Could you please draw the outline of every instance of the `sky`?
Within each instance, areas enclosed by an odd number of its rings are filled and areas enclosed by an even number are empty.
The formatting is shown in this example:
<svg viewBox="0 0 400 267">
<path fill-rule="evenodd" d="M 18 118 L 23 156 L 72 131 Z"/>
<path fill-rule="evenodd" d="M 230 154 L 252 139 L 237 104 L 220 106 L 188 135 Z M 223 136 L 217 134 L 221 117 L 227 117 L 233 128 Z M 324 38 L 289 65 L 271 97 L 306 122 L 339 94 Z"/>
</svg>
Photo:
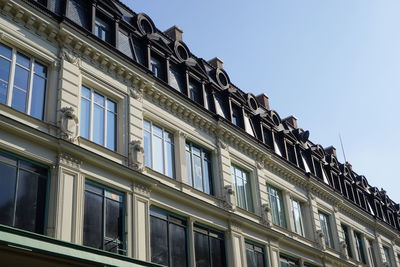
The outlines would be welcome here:
<svg viewBox="0 0 400 267">
<path fill-rule="evenodd" d="M 150 16 L 158 29 L 164 31 L 175 24 L 184 31 L 183 40 L 195 56 L 208 60 L 217 56 L 224 61 L 224 68 L 233 83 L 244 91 L 257 95 L 263 93 L 270 97 L 270 106 L 283 118 L 292 115 L 297 117 L 299 127 L 310 131 L 310 140 L 325 147 L 336 146 L 339 162 L 345 162 L 338 134 L 342 137 L 346 159 L 358 174 L 365 175 L 370 184 L 385 189 L 392 200 L 400 204 L 400 175 L 398 168 L 400 157 L 400 142 L 396 140 L 400 134 L 400 33 L 400 1 L 396 0 L 251 0 L 247 1 L 231 0 L 204 0 L 200 1 L 182 0 L 122 0 L 136 12 L 143 12 Z"/>
</svg>

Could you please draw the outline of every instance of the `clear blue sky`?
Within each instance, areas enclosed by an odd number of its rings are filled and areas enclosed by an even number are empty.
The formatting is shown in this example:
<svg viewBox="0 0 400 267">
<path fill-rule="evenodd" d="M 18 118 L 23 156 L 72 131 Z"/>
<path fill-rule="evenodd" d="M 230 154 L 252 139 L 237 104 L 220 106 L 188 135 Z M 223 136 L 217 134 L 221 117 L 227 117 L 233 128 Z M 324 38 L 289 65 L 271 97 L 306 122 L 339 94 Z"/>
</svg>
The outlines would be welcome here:
<svg viewBox="0 0 400 267">
<path fill-rule="evenodd" d="M 342 135 L 346 156 L 356 172 L 366 176 L 370 184 L 385 189 L 393 200 L 400 203 L 400 175 L 398 169 L 400 157 L 400 107 L 400 4 L 399 0 L 255 0 L 251 1 L 223 0 L 214 1 L 210 0 L 195 1 L 181 0 L 170 1 L 162 0 L 124 0 L 134 11 L 147 13 L 161 31 L 175 24 L 184 31 L 183 39 L 194 54 L 207 60 L 217 56 L 224 61 L 224 67 L 233 83 L 245 91 L 257 94 L 264 93 L 270 97 L 270 104 L 283 118 L 292 114 L 298 118 L 299 127 L 310 131 L 310 140 L 325 147 L 333 145 L 337 148 L 339 161 L 343 162 L 338 133 Z"/>
</svg>

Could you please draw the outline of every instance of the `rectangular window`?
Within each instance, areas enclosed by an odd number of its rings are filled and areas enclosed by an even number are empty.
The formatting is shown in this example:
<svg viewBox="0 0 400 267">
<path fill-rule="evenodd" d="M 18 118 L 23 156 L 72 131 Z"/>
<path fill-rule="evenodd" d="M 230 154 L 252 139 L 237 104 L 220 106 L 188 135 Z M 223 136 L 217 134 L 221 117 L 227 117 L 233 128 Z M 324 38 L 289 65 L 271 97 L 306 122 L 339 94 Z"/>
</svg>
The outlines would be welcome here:
<svg viewBox="0 0 400 267">
<path fill-rule="evenodd" d="M 155 57 L 151 57 L 150 64 L 150 68 L 154 75 L 156 77 L 160 79 L 165 81 L 165 66 L 162 62 L 161 59 Z"/>
<path fill-rule="evenodd" d="M 111 43 L 112 42 L 111 31 L 110 23 L 106 21 L 106 20 L 99 17 L 96 17 L 95 22 L 95 35 L 102 40 L 106 42 Z"/>
<path fill-rule="evenodd" d="M 0 152 L 0 224 L 6 225 L 41 234 L 44 234 L 45 213 L 47 189 L 48 169 L 35 164 L 4 153 Z"/>
<path fill-rule="evenodd" d="M 203 93 L 202 86 L 200 83 L 193 81 L 191 81 L 190 80 L 188 90 L 190 100 L 191 99 L 195 102 L 201 105 L 203 105 Z"/>
<path fill-rule="evenodd" d="M 151 262 L 173 267 L 187 267 L 187 231 L 186 220 L 180 217 L 159 209 L 152 207 L 150 213 L 151 213 L 150 220 L 151 257 Z"/>
<path fill-rule="evenodd" d="M 247 266 L 250 267 L 265 267 L 265 256 L 264 249 L 262 246 L 254 244 L 251 242 L 246 242 L 246 250 Z"/>
<path fill-rule="evenodd" d="M 346 247 L 348 255 L 351 258 L 353 258 L 352 250 L 351 246 L 350 237 L 349 231 L 347 226 L 343 225 L 341 225 L 345 241 L 347 248 Z"/>
<path fill-rule="evenodd" d="M 160 127 L 155 125 L 148 121 L 144 121 L 144 143 L 145 163 L 146 167 L 151 168 L 156 171 L 172 178 L 176 177 L 175 176 L 174 163 L 174 149 L 173 134 Z"/>
<path fill-rule="evenodd" d="M 186 144 L 186 163 L 187 170 L 188 184 L 195 188 L 208 194 L 212 194 L 212 186 L 211 163 L 211 158 L 210 153 L 206 151 L 202 148 L 190 142 Z"/>
<path fill-rule="evenodd" d="M 354 232 L 355 244 L 357 254 L 358 258 L 358 260 L 365 264 L 366 264 L 366 259 L 364 249 L 364 247 L 361 234 L 358 232 Z"/>
<path fill-rule="evenodd" d="M 389 267 L 393 267 L 392 259 L 390 253 L 389 248 L 384 246 L 383 245 L 384 256 L 385 254 L 386 261 Z"/>
<path fill-rule="evenodd" d="M 195 257 L 196 267 L 222 267 L 226 266 L 225 257 L 225 250 L 224 235 L 223 233 L 212 230 L 196 225 L 194 227 L 194 237 Z"/>
<path fill-rule="evenodd" d="M 117 122 L 117 104 L 106 97 L 86 87 L 82 86 L 81 97 L 81 105 L 80 128 L 80 135 L 85 138 L 90 140 L 111 150 L 116 150 L 116 140 L 117 130 L 116 126 Z"/>
<path fill-rule="evenodd" d="M 372 240 L 368 240 L 367 243 L 367 250 L 369 261 L 371 267 L 376 267 L 377 265 L 377 263 L 373 247 L 373 242 Z"/>
<path fill-rule="evenodd" d="M 0 43 L 0 103 L 5 104 L 38 119 L 43 120 L 44 116 L 45 101 L 47 78 L 47 68 L 32 58 L 30 58 L 15 50 L 7 46 Z"/>
<path fill-rule="evenodd" d="M 299 267 L 299 260 L 294 258 L 293 257 L 281 254 L 280 257 L 280 267 Z"/>
<path fill-rule="evenodd" d="M 83 244 L 92 247 L 120 254 L 126 254 L 124 234 L 124 200 L 123 193 L 108 188 L 91 182 L 86 182 L 85 191 L 84 217 L 83 238 Z"/>
<path fill-rule="evenodd" d="M 333 248 L 333 244 L 332 231 L 330 223 L 330 219 L 329 215 L 325 214 L 326 213 L 319 212 L 319 216 L 321 227 L 322 233 L 323 231 L 325 241 L 325 245 L 330 248 Z"/>
<path fill-rule="evenodd" d="M 291 200 L 292 208 L 292 213 L 294 225 L 295 229 L 294 229 L 296 233 L 302 236 L 304 236 L 303 224 L 302 217 L 301 205 L 299 201 L 293 199 Z"/>
<path fill-rule="evenodd" d="M 178 91 L 183 94 L 185 94 L 185 87 L 186 89 L 185 82 L 184 71 L 176 65 L 172 65 L 171 63 L 169 70 L 169 82 L 171 86 L 172 87 Z"/>
<path fill-rule="evenodd" d="M 287 227 L 286 223 L 284 206 L 283 202 L 282 193 L 281 191 L 269 185 L 267 185 L 267 190 L 272 216 L 272 223 L 281 227 L 285 228 Z"/>
<path fill-rule="evenodd" d="M 232 104 L 232 109 L 231 120 L 232 124 L 233 124 L 239 127 L 244 128 L 243 118 L 243 114 L 242 109 L 234 104 Z"/>
<path fill-rule="evenodd" d="M 253 211 L 253 204 L 252 199 L 251 186 L 248 172 L 236 166 L 232 165 L 231 168 L 232 175 L 232 179 L 234 184 L 236 194 L 237 206 L 243 209 L 247 210 L 251 212 Z"/>
</svg>

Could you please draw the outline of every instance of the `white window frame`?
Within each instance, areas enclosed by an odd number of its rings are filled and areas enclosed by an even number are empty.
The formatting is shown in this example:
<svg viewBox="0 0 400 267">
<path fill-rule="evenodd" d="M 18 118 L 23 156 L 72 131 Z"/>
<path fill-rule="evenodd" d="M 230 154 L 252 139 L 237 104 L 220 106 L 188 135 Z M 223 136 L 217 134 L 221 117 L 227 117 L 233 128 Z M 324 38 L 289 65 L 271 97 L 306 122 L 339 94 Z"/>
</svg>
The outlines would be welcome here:
<svg viewBox="0 0 400 267">
<path fill-rule="evenodd" d="M 254 206 L 253 191 L 251 177 L 250 171 L 234 163 L 231 163 L 231 172 L 233 171 L 233 173 L 231 173 L 232 180 L 233 185 L 234 185 L 236 196 L 236 205 L 240 208 L 245 210 L 249 212 L 254 212 Z M 235 174 L 235 169 L 239 169 L 241 172 L 246 174 L 246 181 L 248 185 L 250 193 L 250 196 L 247 195 L 247 191 L 245 186 L 244 188 L 244 201 L 245 199 L 244 207 L 239 206 L 238 199 L 239 196 L 237 188 L 237 177 Z"/>
<path fill-rule="evenodd" d="M 304 228 L 302 208 L 302 205 L 300 201 L 296 199 L 291 199 L 292 216 L 293 220 L 294 228 L 293 230 L 298 234 L 304 237 Z M 295 210 L 294 203 L 297 203 L 299 216 L 300 229 L 296 229 L 298 228 L 296 222 Z"/>
<path fill-rule="evenodd" d="M 324 234 L 325 238 L 325 245 L 330 248 L 333 249 L 334 249 L 333 234 L 332 229 L 331 216 L 323 211 L 318 210 L 320 224 L 321 225 L 321 229 Z M 326 224 L 324 226 L 323 224 L 323 220 L 321 220 L 321 215 L 325 217 Z"/>
<path fill-rule="evenodd" d="M 271 209 L 271 213 L 277 213 L 277 217 L 279 221 L 280 222 L 274 222 L 274 215 L 272 215 L 272 223 L 280 227 L 287 229 L 288 225 L 288 222 L 286 216 L 286 211 L 285 207 L 287 203 L 285 203 L 284 199 L 284 195 L 282 190 L 278 188 L 273 185 L 267 183 L 267 191 L 269 203 Z M 282 205 L 282 210 L 274 210 L 271 203 L 272 198 L 275 198 L 280 204 L 281 207 Z M 270 193 L 270 189 L 276 190 L 277 194 L 278 195 L 273 195 Z"/>
</svg>

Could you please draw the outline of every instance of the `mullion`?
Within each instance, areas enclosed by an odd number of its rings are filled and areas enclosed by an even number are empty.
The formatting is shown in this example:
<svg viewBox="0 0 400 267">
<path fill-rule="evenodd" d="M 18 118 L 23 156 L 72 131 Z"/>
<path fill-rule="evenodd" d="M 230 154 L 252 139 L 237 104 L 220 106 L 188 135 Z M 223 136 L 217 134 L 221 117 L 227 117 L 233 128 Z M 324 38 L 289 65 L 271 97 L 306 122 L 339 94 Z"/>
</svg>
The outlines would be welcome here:
<svg viewBox="0 0 400 267">
<path fill-rule="evenodd" d="M 16 172 L 15 188 L 14 193 L 14 201 L 13 214 L 13 218 L 12 225 L 14 228 L 15 224 L 16 216 L 17 196 L 19 180 L 20 166 L 19 168 L 20 162 L 19 160 L 17 161 Z"/>
<path fill-rule="evenodd" d="M 31 104 L 32 92 L 33 83 L 34 67 L 34 61 L 31 57 L 30 59 L 30 67 L 28 71 L 29 71 L 29 77 L 27 91 L 27 96 L 25 102 L 26 100 L 26 111 L 25 111 L 29 116 L 31 112 L 30 113 L 32 102 Z"/>
</svg>

